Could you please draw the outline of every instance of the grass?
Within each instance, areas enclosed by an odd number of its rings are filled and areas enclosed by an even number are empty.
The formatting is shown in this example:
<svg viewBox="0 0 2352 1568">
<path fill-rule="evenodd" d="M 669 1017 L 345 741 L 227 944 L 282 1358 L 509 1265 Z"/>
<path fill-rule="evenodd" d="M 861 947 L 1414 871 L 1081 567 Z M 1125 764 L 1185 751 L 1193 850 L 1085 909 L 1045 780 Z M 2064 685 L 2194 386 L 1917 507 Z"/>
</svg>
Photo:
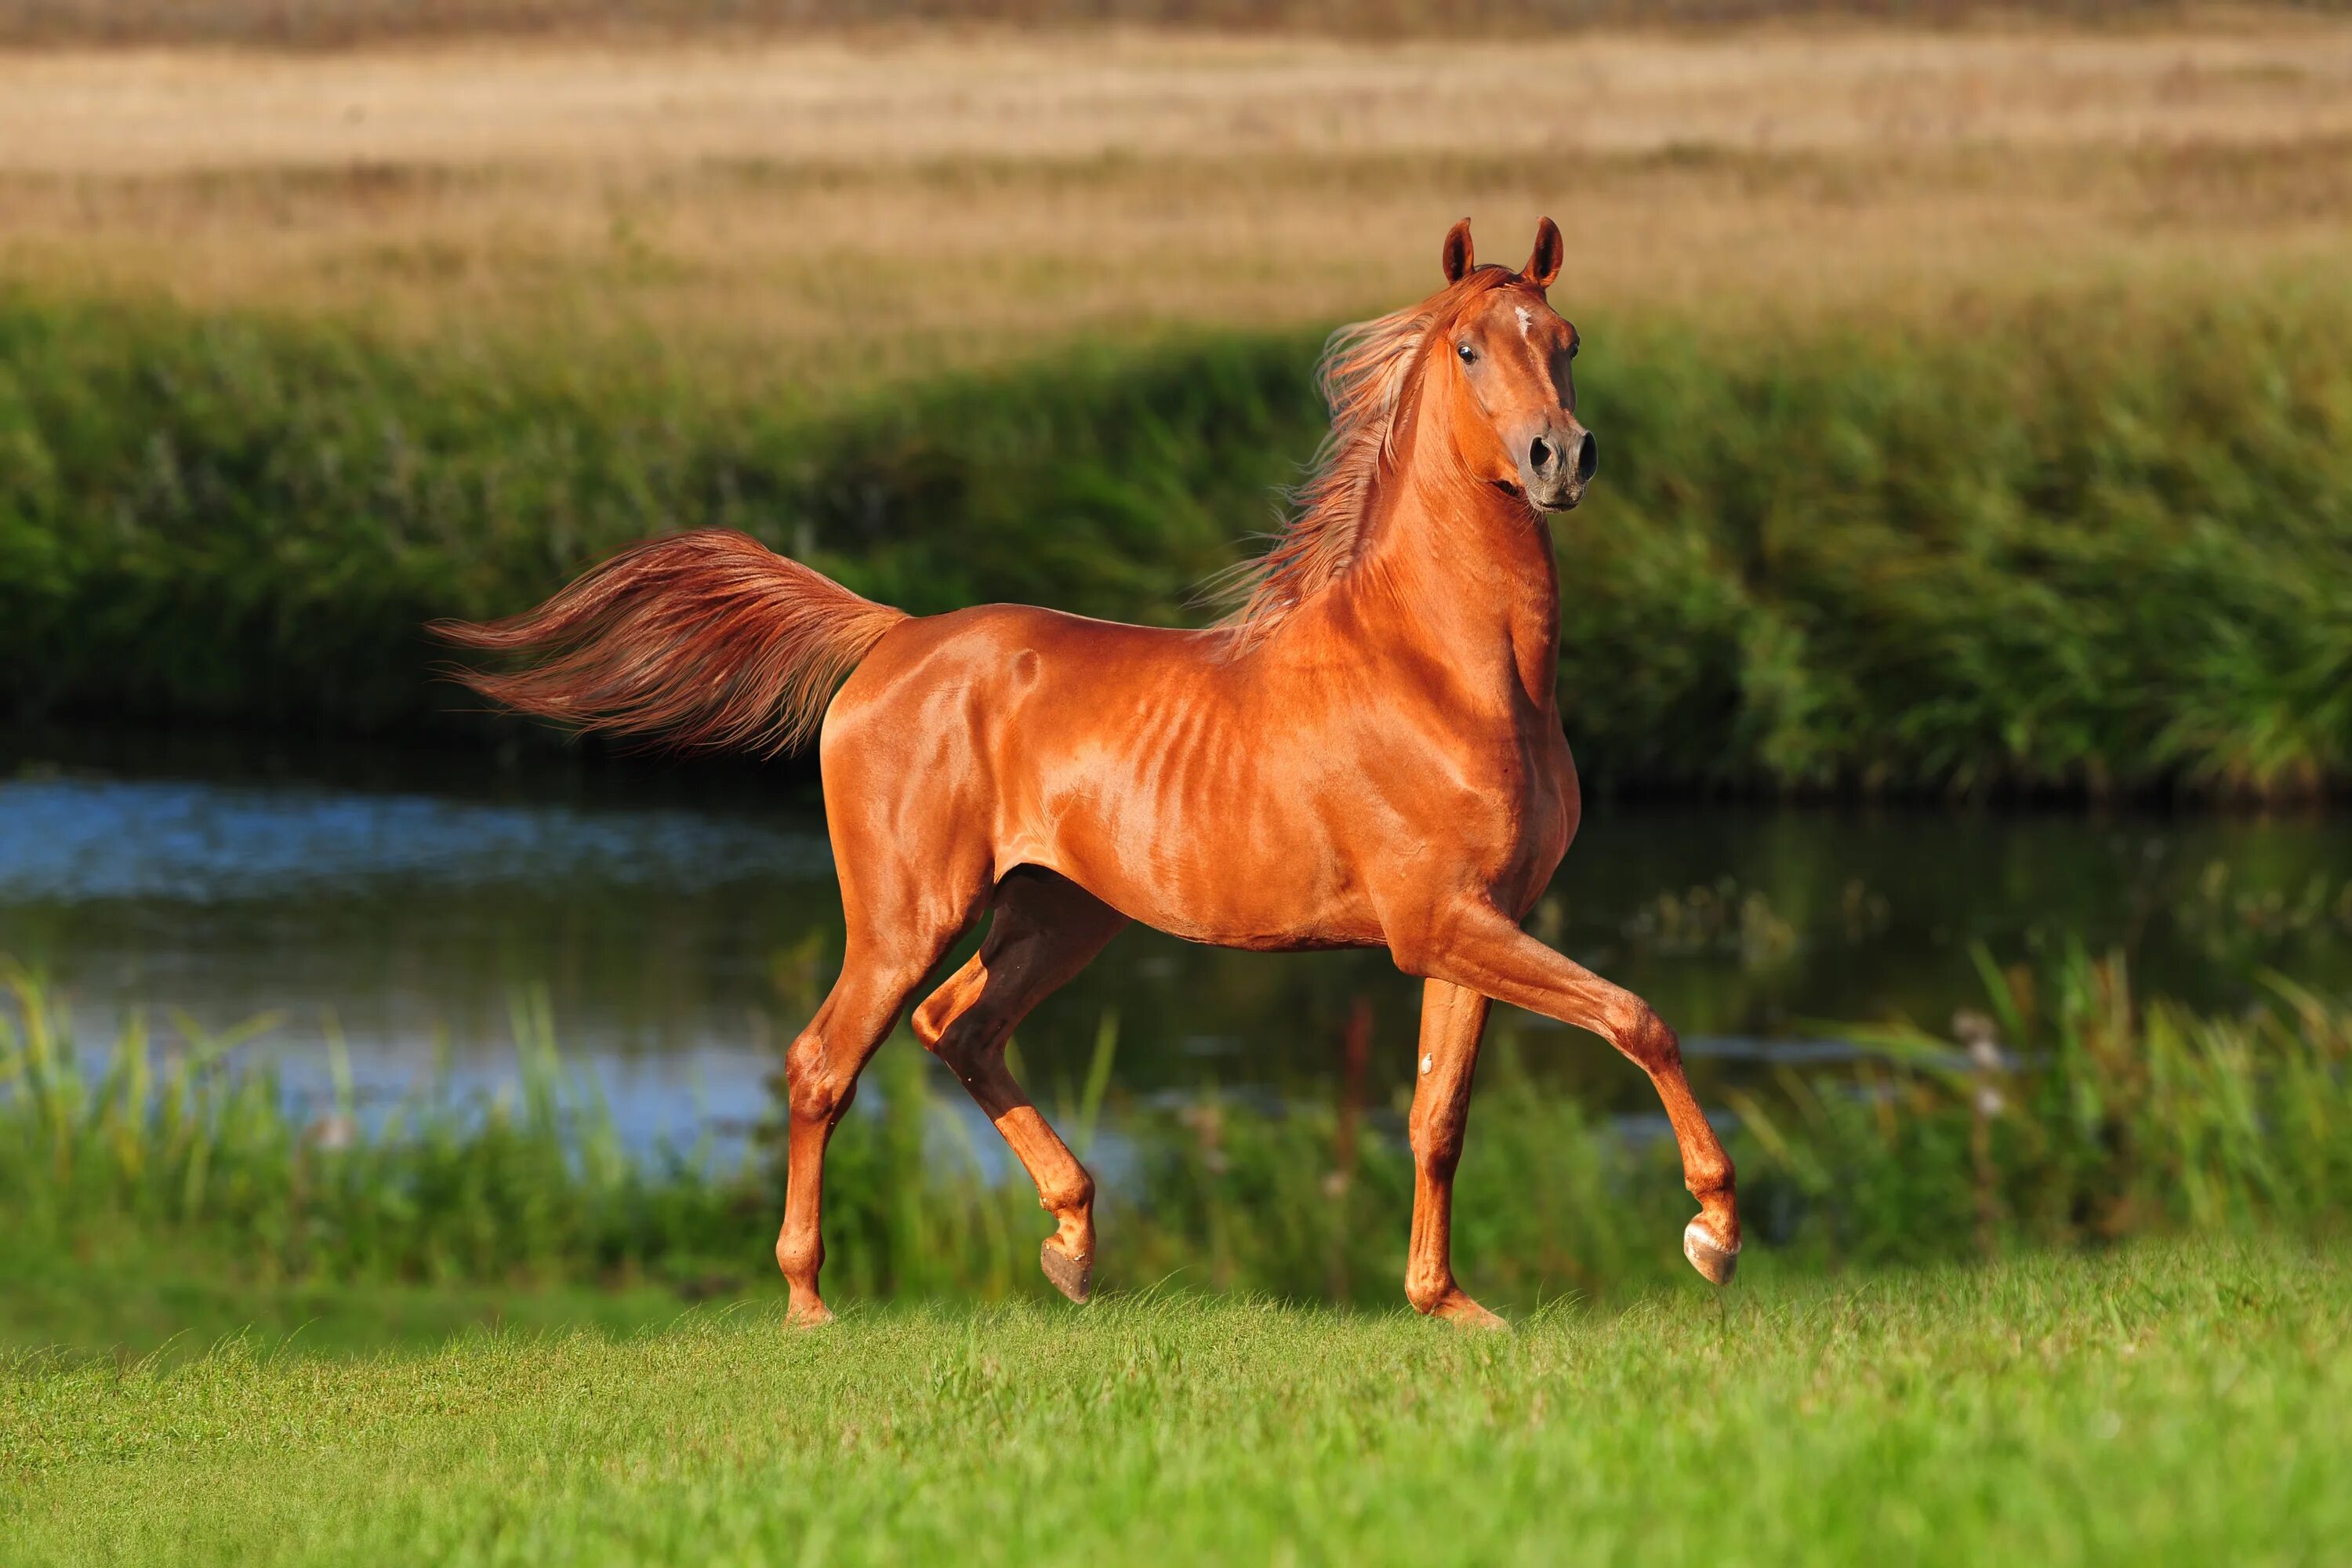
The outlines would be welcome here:
<svg viewBox="0 0 2352 1568">
<path fill-rule="evenodd" d="M 297 1348 L 307 1355 L 431 1350 L 472 1329 L 522 1333 L 585 1331 L 621 1334 L 674 1321 L 701 1292 L 669 1281 L 575 1283 L 546 1279 L 342 1279 L 317 1275 L 297 1279 L 255 1266 L 257 1258 L 211 1238 L 88 1236 L 85 1253 L 15 1246 L 5 1252 L 5 1285 L 0 1288 L 0 1346 L 123 1360 L 153 1357 L 163 1366 L 199 1357 L 222 1340 L 244 1338 L 257 1345 Z M 740 1302 L 779 1293 L 730 1279 L 713 1285 L 711 1300 Z"/>
<path fill-rule="evenodd" d="M 1696 1284 L 1614 1315 L 1553 1310 L 1494 1340 L 1412 1321 L 1147 1293 L 1094 1305 L 861 1310 L 818 1335 L 786 1332 L 772 1308 L 698 1315 L 636 1335 L 470 1334 L 427 1354 L 334 1360 L 236 1341 L 176 1367 L 22 1360 L 0 1381 L 0 1526 L 12 1562 L 895 1562 L 1696 1563 L 2299 1563 L 2326 1559 L 2351 1526 L 2352 1280 L 2340 1258 L 2272 1243 L 2205 1242 L 1822 1283 L 1759 1276 L 1717 1298 Z"/>
</svg>

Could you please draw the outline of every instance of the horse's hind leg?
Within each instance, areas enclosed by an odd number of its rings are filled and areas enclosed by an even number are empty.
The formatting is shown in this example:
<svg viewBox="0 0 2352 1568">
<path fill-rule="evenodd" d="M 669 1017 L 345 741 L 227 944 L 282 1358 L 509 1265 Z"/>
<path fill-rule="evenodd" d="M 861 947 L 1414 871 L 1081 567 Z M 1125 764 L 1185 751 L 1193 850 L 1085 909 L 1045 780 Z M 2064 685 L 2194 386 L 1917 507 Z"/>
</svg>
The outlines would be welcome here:
<svg viewBox="0 0 2352 1568">
<path fill-rule="evenodd" d="M 1012 1031 L 1037 1003 L 1080 971 L 1126 922 L 1126 919 L 1064 878 L 1034 868 L 1020 868 L 1009 875 L 998 889 L 995 916 L 980 951 L 916 1010 L 912 1024 L 918 1037 L 950 1067 L 1002 1133 L 1037 1186 L 1042 1205 L 1055 1217 L 1058 1229 L 1041 1247 L 1040 1264 L 1050 1280 L 1074 1301 L 1086 1301 L 1090 1291 L 1095 1248 L 1092 1179 L 1030 1100 L 1003 1061 Z"/>
<path fill-rule="evenodd" d="M 961 914 L 942 907 L 901 911 L 906 922 L 877 936 L 868 923 L 853 919 L 842 973 L 824 1004 L 787 1052 L 788 1173 L 785 1212 L 775 1255 L 789 1285 L 791 1320 L 808 1327 L 831 1321 L 817 1287 L 824 1254 L 821 1232 L 823 1163 L 830 1135 L 853 1101 L 857 1076 L 892 1027 L 908 998 L 978 910 L 977 891 Z"/>
</svg>

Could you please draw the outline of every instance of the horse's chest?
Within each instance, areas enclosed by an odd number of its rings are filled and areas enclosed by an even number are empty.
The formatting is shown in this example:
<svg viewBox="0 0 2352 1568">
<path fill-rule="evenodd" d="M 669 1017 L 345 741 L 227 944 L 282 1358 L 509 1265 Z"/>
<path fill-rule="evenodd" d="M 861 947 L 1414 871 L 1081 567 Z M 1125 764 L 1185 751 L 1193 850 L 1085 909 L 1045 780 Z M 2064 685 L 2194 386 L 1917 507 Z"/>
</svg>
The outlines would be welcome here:
<svg viewBox="0 0 2352 1568">
<path fill-rule="evenodd" d="M 1573 769 L 1565 742 L 1556 732 L 1538 730 L 1494 739 L 1481 750 L 1480 763 L 1470 770 L 1470 785 L 1457 804 L 1456 829 L 1465 847 L 1500 889 L 1531 882 L 1538 892 L 1564 854 L 1574 828 L 1576 788 Z"/>
</svg>

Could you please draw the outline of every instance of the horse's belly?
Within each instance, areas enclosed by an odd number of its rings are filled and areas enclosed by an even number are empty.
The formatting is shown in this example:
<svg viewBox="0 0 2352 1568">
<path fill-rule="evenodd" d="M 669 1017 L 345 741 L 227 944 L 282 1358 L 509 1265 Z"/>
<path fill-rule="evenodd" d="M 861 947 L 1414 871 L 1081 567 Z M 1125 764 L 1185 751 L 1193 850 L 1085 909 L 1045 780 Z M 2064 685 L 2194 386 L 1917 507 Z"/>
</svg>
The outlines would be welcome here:
<svg viewBox="0 0 2352 1568">
<path fill-rule="evenodd" d="M 1384 939 L 1368 891 L 1351 861 L 1308 819 L 1255 821 L 1259 814 L 1240 808 L 1227 813 L 1178 811 L 1159 821 L 1104 819 L 1090 813 L 1064 813 L 1047 834 L 1023 834 L 1002 847 L 1000 873 L 1017 863 L 1039 864 L 1066 876 L 1132 920 L 1188 940 L 1213 945 L 1268 951 L 1377 945 Z"/>
<path fill-rule="evenodd" d="M 1116 896 L 1097 893 L 1136 920 L 1184 939 L 1213 945 L 1261 951 L 1288 951 L 1381 945 L 1386 937 L 1363 889 L 1349 881 L 1298 876 L 1281 868 L 1236 862 L 1206 878 L 1129 882 Z"/>
<path fill-rule="evenodd" d="M 1277 752 L 1259 758 L 1251 781 L 1201 773 L 1155 779 L 1088 777 L 1082 787 L 1014 789 L 1010 795 L 997 871 L 1025 862 L 1055 870 L 1140 923 L 1202 943 L 1265 951 L 1382 945 L 1388 939 L 1382 911 L 1414 919 L 1430 903 L 1474 887 L 1517 917 L 1543 894 L 1575 830 L 1580 809 L 1573 768 L 1564 742 L 1446 795 L 1362 784 L 1359 768 L 1310 783 L 1297 767 L 1287 788 L 1266 784 L 1287 760 Z"/>
</svg>

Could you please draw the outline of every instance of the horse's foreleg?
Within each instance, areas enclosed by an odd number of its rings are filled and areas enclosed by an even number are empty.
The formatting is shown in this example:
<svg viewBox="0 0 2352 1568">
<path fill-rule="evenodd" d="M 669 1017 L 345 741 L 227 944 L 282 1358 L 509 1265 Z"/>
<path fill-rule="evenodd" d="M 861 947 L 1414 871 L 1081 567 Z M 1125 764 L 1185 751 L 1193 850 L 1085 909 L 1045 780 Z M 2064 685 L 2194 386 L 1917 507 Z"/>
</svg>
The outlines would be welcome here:
<svg viewBox="0 0 2352 1568">
<path fill-rule="evenodd" d="M 1423 925 L 1399 952 L 1399 960 L 1413 972 L 1449 982 L 1599 1034 L 1649 1074 L 1672 1125 L 1689 1188 L 1703 1210 L 1685 1228 L 1683 1248 L 1693 1266 L 1713 1283 L 1725 1284 L 1734 1273 L 1740 1244 L 1732 1164 L 1689 1089 L 1676 1037 L 1647 1004 L 1528 936 L 1490 903 L 1449 909 Z"/>
<path fill-rule="evenodd" d="M 1416 1083 L 1408 1128 L 1416 1176 L 1406 1282 L 1407 1296 L 1417 1310 L 1470 1327 L 1502 1328 L 1504 1323 L 1459 1288 L 1450 1266 L 1450 1230 L 1454 1177 L 1462 1150 L 1475 1067 L 1490 1002 L 1484 994 L 1433 978 L 1424 984 Z"/>
<path fill-rule="evenodd" d="M 1071 1300 L 1083 1302 L 1090 1294 L 1095 1251 L 1092 1179 L 1032 1102 L 1008 1068 L 1003 1057 L 1012 1031 L 1036 1004 L 1076 973 L 1126 922 L 1125 918 L 1059 876 L 1024 868 L 1009 876 L 999 893 L 997 911 L 981 950 L 917 1009 L 912 1025 L 919 1038 L 949 1066 L 1000 1131 L 1037 1187 L 1042 1206 L 1054 1215 L 1058 1228 L 1041 1247 L 1040 1263 L 1048 1279 Z"/>
</svg>

